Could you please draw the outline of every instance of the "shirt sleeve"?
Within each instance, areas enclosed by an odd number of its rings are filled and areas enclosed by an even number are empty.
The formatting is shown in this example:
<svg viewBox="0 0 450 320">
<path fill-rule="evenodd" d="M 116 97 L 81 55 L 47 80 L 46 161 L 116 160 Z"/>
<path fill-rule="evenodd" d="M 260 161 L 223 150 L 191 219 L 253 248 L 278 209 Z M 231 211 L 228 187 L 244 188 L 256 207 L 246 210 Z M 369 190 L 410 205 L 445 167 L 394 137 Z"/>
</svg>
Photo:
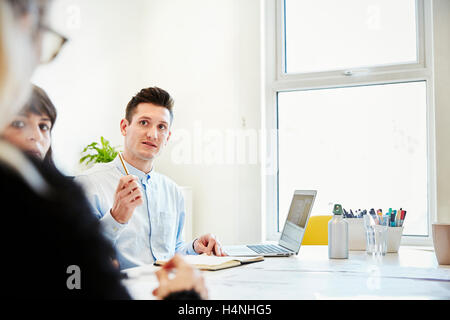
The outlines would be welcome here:
<svg viewBox="0 0 450 320">
<path fill-rule="evenodd" d="M 99 219 L 102 230 L 105 236 L 111 241 L 115 244 L 120 235 L 122 231 L 128 224 L 122 224 L 118 222 L 112 217 L 110 212 L 110 208 L 103 208 L 101 201 L 101 196 L 97 187 L 95 183 L 87 176 L 77 176 L 74 181 L 79 184 L 83 189 L 90 205 L 92 213 Z"/>
<path fill-rule="evenodd" d="M 109 209 L 106 214 L 100 219 L 100 223 L 102 227 L 104 233 L 107 238 L 109 239 L 115 244 L 121 233 L 128 223 L 122 224 L 118 222 L 114 219 L 110 213 Z"/>
<path fill-rule="evenodd" d="M 198 255 L 195 251 L 193 246 L 195 239 L 187 242 L 183 242 L 182 237 L 185 220 L 186 213 L 183 194 L 178 190 L 178 199 L 177 203 L 178 203 L 177 207 L 178 213 L 178 227 L 177 232 L 176 247 L 175 249 L 176 253 L 182 254 L 193 255 Z"/>
</svg>

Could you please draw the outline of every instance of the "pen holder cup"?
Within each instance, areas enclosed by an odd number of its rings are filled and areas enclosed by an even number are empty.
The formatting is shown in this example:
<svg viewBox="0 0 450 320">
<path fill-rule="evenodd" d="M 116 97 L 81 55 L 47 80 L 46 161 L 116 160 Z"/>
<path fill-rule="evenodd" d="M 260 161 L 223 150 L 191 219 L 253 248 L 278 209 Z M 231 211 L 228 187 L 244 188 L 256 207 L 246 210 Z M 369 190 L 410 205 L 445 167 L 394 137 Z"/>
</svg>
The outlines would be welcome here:
<svg viewBox="0 0 450 320">
<path fill-rule="evenodd" d="M 350 218 L 351 219 L 344 219 L 347 221 L 348 225 L 348 246 L 349 250 L 358 250 L 362 251 L 366 250 L 366 240 L 363 219 L 353 218 L 354 219 Z"/>
<path fill-rule="evenodd" d="M 349 250 L 362 251 L 366 251 L 366 234 L 364 226 L 364 221 L 360 218 L 349 218 L 344 220 L 346 220 L 348 224 L 348 246 Z M 388 227 L 387 234 L 387 253 L 397 253 L 401 243 L 401 239 L 403 230 L 403 226 L 401 227 Z"/>
<path fill-rule="evenodd" d="M 401 243 L 401 239 L 403 231 L 403 226 L 401 227 L 388 227 L 388 233 L 387 252 L 390 253 L 397 253 L 399 249 Z"/>
</svg>

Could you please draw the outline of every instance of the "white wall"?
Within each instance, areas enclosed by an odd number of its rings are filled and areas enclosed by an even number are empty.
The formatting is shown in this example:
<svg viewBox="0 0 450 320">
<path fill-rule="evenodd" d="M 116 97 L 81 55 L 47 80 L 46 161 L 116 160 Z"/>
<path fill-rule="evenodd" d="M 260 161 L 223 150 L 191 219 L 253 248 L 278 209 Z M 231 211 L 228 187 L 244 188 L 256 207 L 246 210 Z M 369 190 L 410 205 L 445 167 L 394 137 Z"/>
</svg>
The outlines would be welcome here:
<svg viewBox="0 0 450 320">
<path fill-rule="evenodd" d="M 125 107 L 131 96 L 142 88 L 156 85 L 168 90 L 175 99 L 174 138 L 156 164 L 156 169 L 172 178 L 180 185 L 193 187 L 193 234 L 215 233 L 225 244 L 261 240 L 261 196 L 259 160 L 240 163 L 236 161 L 221 162 L 220 157 L 215 160 L 211 158 L 224 152 L 224 157 L 237 150 L 232 142 L 227 149 L 222 142 L 227 133 L 237 134 L 241 128 L 257 134 L 260 127 L 260 0 L 254 0 L 94 0 L 54 0 L 52 20 L 56 28 L 69 36 L 70 42 L 55 62 L 38 70 L 33 80 L 46 90 L 58 109 L 58 119 L 52 136 L 56 163 L 66 174 L 74 174 L 80 170 L 77 162 L 84 146 L 103 135 L 115 145 L 123 145 L 118 122 L 123 116 Z M 259 152 L 257 139 L 252 145 L 244 149 L 254 148 Z M 185 136 L 183 140 L 177 139 L 177 131 Z M 185 152 L 180 164 L 179 151 Z"/>
</svg>

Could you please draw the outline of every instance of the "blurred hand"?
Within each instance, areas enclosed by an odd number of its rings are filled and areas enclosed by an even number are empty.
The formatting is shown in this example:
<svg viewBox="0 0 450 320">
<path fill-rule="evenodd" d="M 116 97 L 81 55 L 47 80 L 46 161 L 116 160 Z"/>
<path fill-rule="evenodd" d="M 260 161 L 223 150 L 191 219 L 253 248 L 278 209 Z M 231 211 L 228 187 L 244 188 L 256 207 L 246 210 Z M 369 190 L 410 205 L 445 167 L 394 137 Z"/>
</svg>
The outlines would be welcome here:
<svg viewBox="0 0 450 320">
<path fill-rule="evenodd" d="M 118 222 L 122 224 L 127 223 L 130 218 L 131 218 L 135 208 L 143 203 L 142 194 L 138 184 L 138 178 L 132 175 L 128 175 L 120 178 L 119 182 L 114 198 L 114 203 L 112 208 L 110 212 L 113 218 Z"/>
<path fill-rule="evenodd" d="M 112 259 L 112 263 L 113 267 L 120 271 L 120 265 L 117 259 Z"/>
<path fill-rule="evenodd" d="M 195 290 L 203 300 L 208 298 L 208 293 L 202 276 L 199 271 L 185 261 L 177 254 L 163 266 L 161 269 L 156 272 L 156 275 L 160 286 L 153 291 L 153 295 L 160 299 L 164 299 L 168 295 L 179 291 L 190 290 Z M 169 280 L 169 274 L 173 271 L 175 271 L 175 276 Z"/>
<path fill-rule="evenodd" d="M 228 255 L 224 252 L 223 253 L 222 247 L 220 243 L 213 234 L 207 234 L 202 236 L 194 241 L 194 249 L 196 253 L 201 254 L 206 253 L 204 254 L 210 255 L 215 254 L 213 255 L 220 256 L 224 256 Z"/>
</svg>

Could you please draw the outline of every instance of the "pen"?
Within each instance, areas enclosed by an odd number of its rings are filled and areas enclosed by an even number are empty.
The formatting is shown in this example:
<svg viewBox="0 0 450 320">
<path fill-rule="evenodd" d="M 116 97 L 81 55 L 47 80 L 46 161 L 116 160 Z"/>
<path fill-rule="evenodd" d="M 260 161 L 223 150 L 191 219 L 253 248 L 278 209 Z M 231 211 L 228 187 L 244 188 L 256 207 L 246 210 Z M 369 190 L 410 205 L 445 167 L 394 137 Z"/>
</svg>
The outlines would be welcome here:
<svg viewBox="0 0 450 320">
<path fill-rule="evenodd" d="M 390 225 L 391 227 L 395 226 L 395 220 L 396 210 L 391 211 L 391 210 L 390 208 L 391 213 L 390 216 Z"/>
<path fill-rule="evenodd" d="M 344 213 L 344 217 L 347 218 L 352 218 L 348 212 L 344 209 L 343 208 Z"/>
<path fill-rule="evenodd" d="M 398 227 L 400 226 L 400 222 L 402 213 L 403 211 L 401 207 L 400 209 L 397 213 L 395 220 L 395 226 Z"/>
<path fill-rule="evenodd" d="M 404 221 L 406 216 L 406 212 L 404 209 L 402 212 L 402 216 L 400 222 L 400 226 L 403 226 Z"/>
<path fill-rule="evenodd" d="M 122 157 L 121 153 L 119 151 L 118 155 L 125 171 L 126 175 L 129 175 L 128 171 Z"/>
<path fill-rule="evenodd" d="M 382 218 L 382 210 L 380 209 L 377 210 L 377 215 L 378 215 L 381 220 Z"/>
</svg>

